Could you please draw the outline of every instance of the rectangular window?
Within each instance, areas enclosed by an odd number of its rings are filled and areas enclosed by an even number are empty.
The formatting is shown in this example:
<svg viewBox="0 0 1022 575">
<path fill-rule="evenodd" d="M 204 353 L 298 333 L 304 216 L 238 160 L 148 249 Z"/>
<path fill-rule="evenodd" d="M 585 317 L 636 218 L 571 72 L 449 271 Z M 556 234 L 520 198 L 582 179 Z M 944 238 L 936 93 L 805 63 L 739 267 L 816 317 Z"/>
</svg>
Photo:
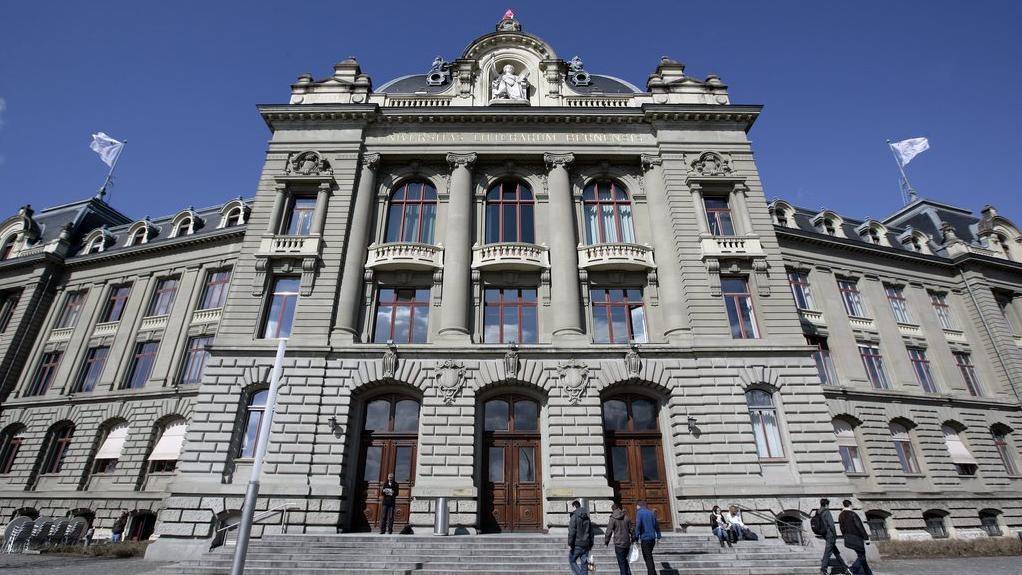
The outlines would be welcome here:
<svg viewBox="0 0 1022 575">
<path fill-rule="evenodd" d="M 1002 530 L 998 522 L 998 515 L 987 513 L 980 513 L 981 527 L 990 537 L 999 537 L 1003 535 Z"/>
<path fill-rule="evenodd" d="M 893 440 L 894 446 L 903 472 L 907 474 L 917 475 L 921 473 L 911 442 L 907 432 L 894 435 Z"/>
<path fill-rule="evenodd" d="M 534 343 L 538 342 L 537 309 L 537 290 L 529 288 L 525 289 L 505 288 L 486 288 L 484 296 L 484 343 Z"/>
<path fill-rule="evenodd" d="M 262 337 L 267 339 L 286 338 L 290 336 L 296 308 L 299 296 L 300 278 L 288 276 L 275 278 L 272 293 L 268 303 L 262 333 Z"/>
<path fill-rule="evenodd" d="M 857 285 L 857 281 L 852 279 L 838 279 L 837 282 L 845 310 L 848 316 L 853 317 L 866 317 L 865 309 Z"/>
<path fill-rule="evenodd" d="M 838 382 L 836 376 L 836 372 L 830 350 L 826 338 L 815 336 L 806 336 L 806 342 L 817 349 L 812 353 L 823 385 L 836 385 Z"/>
<path fill-rule="evenodd" d="M 1020 334 L 1013 320 L 1010 308 L 1012 304 L 1011 300 L 1005 297 L 998 296 L 996 299 L 999 309 L 1011 335 L 1016 336 Z M 4 325 L 2 322 L 2 318 L 0 318 L 0 332 L 2 332 Z"/>
<path fill-rule="evenodd" d="M 158 460 L 154 461 L 150 461 L 149 466 L 148 473 L 169 473 L 175 471 L 177 467 L 177 460 Z"/>
<path fill-rule="evenodd" d="M 1019 470 L 1009 445 L 1006 433 L 994 431 L 992 433 L 994 444 L 1000 456 L 1006 472 L 1010 476 L 1019 476 Z"/>
<path fill-rule="evenodd" d="M 72 439 L 73 429 L 71 426 L 62 427 L 50 432 L 49 436 L 49 440 L 40 472 L 42 474 L 55 474 L 60 472 L 69 447 Z"/>
<path fill-rule="evenodd" d="M 180 383 L 184 385 L 200 384 L 209 355 L 207 347 L 213 343 L 213 336 L 199 336 L 189 338 Z"/>
<path fill-rule="evenodd" d="M 231 270 L 220 270 L 208 272 L 206 282 L 199 308 L 201 310 L 222 308 L 225 304 L 229 285 L 231 278 Z"/>
<path fill-rule="evenodd" d="M 109 296 L 103 312 L 101 321 L 102 323 L 111 322 L 118 322 L 122 317 L 131 288 L 131 284 L 124 284 L 126 285 L 113 286 L 110 290 Z"/>
<path fill-rule="evenodd" d="M 918 382 L 923 390 L 928 393 L 937 393 L 938 390 L 931 372 L 930 363 L 926 356 L 925 349 L 914 347 L 908 347 L 907 350 Z"/>
<path fill-rule="evenodd" d="M 788 276 L 790 286 L 796 305 L 798 309 L 811 310 L 815 309 L 811 292 L 808 273 L 803 271 L 789 271 Z"/>
<path fill-rule="evenodd" d="M 957 330 L 957 325 L 954 320 L 949 304 L 947 302 L 947 293 L 929 292 L 932 305 L 940 323 L 943 329 Z"/>
<path fill-rule="evenodd" d="M 68 294 L 63 307 L 57 320 L 56 329 L 70 328 L 75 326 L 81 314 L 84 305 L 87 291 L 68 292 Z"/>
<path fill-rule="evenodd" d="M 105 362 L 108 355 L 109 347 L 102 346 L 90 348 L 87 353 L 86 359 L 81 369 L 75 389 L 76 392 L 91 392 L 99 381 L 105 366 Z"/>
<path fill-rule="evenodd" d="M 175 298 L 179 283 L 178 277 L 166 278 L 159 280 L 147 313 L 147 317 L 156 316 L 169 315 Z"/>
<path fill-rule="evenodd" d="M 391 341 L 398 343 L 426 343 L 428 334 L 428 319 L 430 295 L 430 289 L 403 289 L 381 288 L 378 294 L 374 332 L 374 343 L 384 343 Z"/>
<path fill-rule="evenodd" d="M 5 333 L 7 329 L 19 302 L 20 296 L 20 292 L 7 292 L 0 295 L 0 333 Z"/>
<path fill-rule="evenodd" d="M 0 474 L 7 474 L 11 472 L 16 458 L 24 439 L 19 430 L 3 437 L 3 444 L 0 448 Z"/>
<path fill-rule="evenodd" d="M 308 236 L 311 232 L 311 225 L 316 205 L 316 198 L 312 197 L 296 196 L 292 198 L 282 231 L 284 235 L 297 236 Z"/>
<path fill-rule="evenodd" d="M 733 224 L 731 211 L 727 197 L 717 197 L 709 196 L 704 198 L 704 206 L 706 213 L 707 223 L 711 234 L 717 236 L 734 236 L 735 232 Z"/>
<path fill-rule="evenodd" d="M 973 363 L 971 359 L 971 354 L 964 352 L 953 352 L 957 365 L 962 375 L 967 388 L 971 395 L 978 397 L 982 396 L 982 388 Z"/>
<path fill-rule="evenodd" d="M 646 342 L 646 326 L 641 289 L 634 288 L 626 289 L 590 289 L 590 296 L 592 308 L 595 343 L 613 343 Z"/>
<path fill-rule="evenodd" d="M 724 277 L 721 281 L 721 287 L 730 327 L 732 337 L 736 339 L 753 339 L 759 337 L 758 328 L 751 294 L 748 288 L 748 284 L 746 278 Z"/>
<path fill-rule="evenodd" d="M 56 372 L 59 366 L 62 355 L 62 351 L 51 351 L 43 354 L 40 363 L 30 384 L 24 395 L 29 396 L 43 395 L 47 392 L 55 377 Z"/>
<path fill-rule="evenodd" d="M 945 518 L 942 516 L 925 516 L 924 518 L 926 529 L 934 539 L 941 539 L 949 537 L 945 523 Z"/>
<path fill-rule="evenodd" d="M 159 347 L 159 341 L 137 342 L 132 359 L 128 377 L 121 389 L 138 389 L 143 387 L 150 377 Z"/>
<path fill-rule="evenodd" d="M 908 310 L 907 300 L 905 299 L 902 286 L 885 285 L 885 291 L 893 313 L 897 322 L 905 324 L 909 324 L 913 323 Z"/>
<path fill-rule="evenodd" d="M 884 368 L 882 356 L 879 347 L 874 345 L 860 344 L 858 346 L 861 358 L 867 373 L 867 375 L 874 388 L 883 390 L 890 389 L 890 383 Z"/>
</svg>

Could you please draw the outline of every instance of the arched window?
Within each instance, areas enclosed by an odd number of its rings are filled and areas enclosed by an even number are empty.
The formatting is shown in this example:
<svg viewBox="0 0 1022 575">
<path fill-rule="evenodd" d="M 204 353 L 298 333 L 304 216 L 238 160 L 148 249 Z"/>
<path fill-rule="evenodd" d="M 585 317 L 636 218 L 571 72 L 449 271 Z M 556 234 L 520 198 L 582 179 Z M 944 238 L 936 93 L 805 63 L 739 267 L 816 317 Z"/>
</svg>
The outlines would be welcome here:
<svg viewBox="0 0 1022 575">
<path fill-rule="evenodd" d="M 257 442 L 266 406 L 266 402 L 268 394 L 268 390 L 261 390 L 251 394 L 249 398 L 245 415 L 245 425 L 241 448 L 240 457 L 245 458 L 249 458 L 254 457 Z"/>
<path fill-rule="evenodd" d="M 40 474 L 55 474 L 60 472 L 71 443 L 74 431 L 74 425 L 68 422 L 64 422 L 56 425 L 50 429 L 43 447 L 43 455 L 42 464 L 40 467 Z"/>
<path fill-rule="evenodd" d="M 517 432 L 534 433 L 539 431 L 539 404 L 533 400 L 518 396 L 501 396 L 501 397 L 489 400 L 484 405 L 484 432 L 505 432 L 512 433 Z"/>
<path fill-rule="evenodd" d="M 121 422 L 110 426 L 95 456 L 92 471 L 93 474 L 100 474 L 111 473 L 116 470 L 129 430 L 129 425 L 125 422 Z"/>
<path fill-rule="evenodd" d="M 243 208 L 239 207 L 233 209 L 229 212 L 225 218 L 224 223 L 225 228 L 241 225 L 243 222 Z"/>
<path fill-rule="evenodd" d="M 658 411 L 657 403 L 651 399 L 639 396 L 626 396 L 607 400 L 603 404 L 603 425 L 605 431 L 614 432 L 633 432 L 654 431 L 658 429 L 657 415 Z"/>
<path fill-rule="evenodd" d="M 959 430 L 950 425 L 946 424 L 941 427 L 944 437 L 946 446 L 952 461 L 959 476 L 974 476 L 978 468 L 978 463 L 972 455 L 959 435 Z"/>
<path fill-rule="evenodd" d="M 777 411 L 771 394 L 763 390 L 754 389 L 746 393 L 747 402 L 749 409 L 758 454 L 761 459 L 772 459 L 785 457 L 780 434 Z"/>
<path fill-rule="evenodd" d="M 406 396 L 394 395 L 389 395 L 375 398 L 367 403 L 363 427 L 363 431 L 377 433 L 418 433 L 419 402 Z"/>
<path fill-rule="evenodd" d="M 90 241 L 85 251 L 85 254 L 92 254 L 101 253 L 104 249 L 105 243 L 105 239 L 103 235 L 99 235 Z"/>
<path fill-rule="evenodd" d="M 506 180 L 492 187 L 487 194 L 485 209 L 485 244 L 509 242 L 535 243 L 534 219 L 534 198 L 531 189 L 525 184 L 516 180 Z"/>
<path fill-rule="evenodd" d="M 885 541 L 890 539 L 890 533 L 887 524 L 887 520 L 890 514 L 883 511 L 874 510 L 865 512 L 866 522 L 870 532 L 870 538 L 875 541 Z"/>
<path fill-rule="evenodd" d="M 935 539 L 949 538 L 949 534 L 946 522 L 947 512 L 936 510 L 925 511 L 923 515 L 926 531 Z"/>
<path fill-rule="evenodd" d="M 435 188 L 427 182 L 408 182 L 394 189 L 388 206 L 385 242 L 408 242 L 434 244 L 437 197 Z"/>
<path fill-rule="evenodd" d="M 133 232 L 128 241 L 127 245 L 128 247 L 141 245 L 146 242 L 147 238 L 147 229 L 144 227 L 140 227 Z"/>
<path fill-rule="evenodd" d="M 1016 477 L 1019 476 L 1019 468 L 1017 464 L 1009 442 L 1010 429 L 1005 426 L 999 424 L 991 427 L 991 432 L 994 444 L 999 454 L 1006 473 L 1010 476 Z"/>
<path fill-rule="evenodd" d="M 789 545 L 804 545 L 803 532 L 803 521 L 796 511 L 786 511 L 777 517 L 775 521 L 778 532 L 782 540 Z"/>
<path fill-rule="evenodd" d="M 979 511 L 979 516 L 982 529 L 991 537 L 999 537 L 1003 535 L 999 520 L 999 517 L 1001 513 L 999 510 L 991 509 L 984 509 Z"/>
<path fill-rule="evenodd" d="M 180 220 L 180 222 L 176 225 L 172 237 L 178 237 L 187 235 L 192 232 L 192 221 L 193 221 L 191 217 L 187 217 Z"/>
<path fill-rule="evenodd" d="M 1 436 L 0 434 L 0 474 L 5 474 L 10 473 L 24 439 L 23 435 L 25 427 L 21 425 L 15 424 L 6 428 Z"/>
<path fill-rule="evenodd" d="M 920 474 L 921 472 L 912 444 L 908 429 L 904 424 L 896 422 L 892 422 L 888 425 L 892 441 L 896 452 L 903 472 L 907 474 Z"/>
<path fill-rule="evenodd" d="M 11 258 L 13 253 L 17 238 L 16 234 L 10 234 L 4 241 L 0 250 L 0 260 L 5 260 Z"/>
<path fill-rule="evenodd" d="M 849 422 L 843 419 L 837 418 L 832 421 L 836 439 L 843 464 L 846 473 L 863 473 L 864 469 L 860 455 L 858 446 L 853 427 Z"/>
<path fill-rule="evenodd" d="M 598 181 L 588 184 L 583 193 L 583 206 L 585 223 L 586 243 L 590 245 L 602 243 L 634 243 L 632 206 L 624 189 L 612 181 Z"/>
<path fill-rule="evenodd" d="M 147 472 L 151 474 L 156 473 L 169 473 L 175 471 L 182 448 L 186 430 L 186 423 L 184 419 L 178 418 L 165 423 L 158 439 L 149 455 Z"/>
</svg>

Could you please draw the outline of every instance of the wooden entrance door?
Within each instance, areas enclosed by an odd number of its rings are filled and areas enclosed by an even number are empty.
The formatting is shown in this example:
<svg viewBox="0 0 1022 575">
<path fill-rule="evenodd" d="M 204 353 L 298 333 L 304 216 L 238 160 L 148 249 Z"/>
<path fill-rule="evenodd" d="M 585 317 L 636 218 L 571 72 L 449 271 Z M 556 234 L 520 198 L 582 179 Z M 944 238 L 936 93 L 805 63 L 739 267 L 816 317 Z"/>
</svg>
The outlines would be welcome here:
<svg viewBox="0 0 1022 575">
<path fill-rule="evenodd" d="M 357 482 L 351 528 L 355 531 L 380 530 L 382 499 L 381 490 L 389 474 L 393 473 L 399 486 L 395 504 L 394 530 L 399 532 L 409 524 L 411 493 L 414 482 L 417 455 L 419 404 L 416 400 L 402 396 L 391 395 L 374 398 L 367 403 L 361 438 Z"/>
<path fill-rule="evenodd" d="M 656 512 L 662 530 L 670 530 L 673 526 L 662 441 L 658 425 L 658 408 L 655 401 L 641 396 L 620 396 L 604 402 L 603 406 L 605 442 L 609 477 L 615 500 L 622 505 L 628 515 L 634 519 L 635 507 L 638 501 L 646 501 L 648 507 Z"/>
<path fill-rule="evenodd" d="M 539 407 L 537 402 L 523 397 L 502 396 L 486 402 L 484 406 L 484 428 L 482 480 L 484 486 L 482 497 L 482 529 L 487 532 L 530 531 L 543 531 L 542 514 L 543 503 L 540 441 L 538 421 Z"/>
</svg>

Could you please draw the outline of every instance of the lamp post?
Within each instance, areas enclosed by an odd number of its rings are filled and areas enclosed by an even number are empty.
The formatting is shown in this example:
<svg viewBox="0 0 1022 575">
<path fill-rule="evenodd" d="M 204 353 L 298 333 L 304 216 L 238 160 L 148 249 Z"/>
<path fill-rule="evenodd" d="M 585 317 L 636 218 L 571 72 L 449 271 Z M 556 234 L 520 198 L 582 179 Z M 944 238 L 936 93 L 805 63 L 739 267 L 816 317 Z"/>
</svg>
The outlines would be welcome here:
<svg viewBox="0 0 1022 575">
<path fill-rule="evenodd" d="M 266 402 L 264 417 L 259 430 L 251 474 L 241 512 L 241 519 L 231 571 L 231 575 L 243 575 L 248 546 L 259 489 L 259 479 L 268 442 L 270 430 L 275 409 L 278 388 L 286 346 L 286 337 L 279 340 L 274 365 L 271 373 L 270 386 Z"/>
</svg>

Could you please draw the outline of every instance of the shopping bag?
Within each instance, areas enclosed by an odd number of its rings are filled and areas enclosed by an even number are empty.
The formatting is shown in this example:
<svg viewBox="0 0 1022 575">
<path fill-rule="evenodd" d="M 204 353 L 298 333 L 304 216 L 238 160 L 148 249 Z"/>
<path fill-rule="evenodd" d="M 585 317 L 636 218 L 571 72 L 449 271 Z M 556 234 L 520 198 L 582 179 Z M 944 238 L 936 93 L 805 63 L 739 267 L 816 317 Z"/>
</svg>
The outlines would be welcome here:
<svg viewBox="0 0 1022 575">
<path fill-rule="evenodd" d="M 587 569 L 589 573 L 595 573 L 597 570 L 594 556 L 590 555 L 589 554 L 587 562 Z"/>
<path fill-rule="evenodd" d="M 628 558 L 629 562 L 632 563 L 639 562 L 641 554 L 639 546 L 637 543 L 633 543 L 630 550 Z"/>
</svg>

